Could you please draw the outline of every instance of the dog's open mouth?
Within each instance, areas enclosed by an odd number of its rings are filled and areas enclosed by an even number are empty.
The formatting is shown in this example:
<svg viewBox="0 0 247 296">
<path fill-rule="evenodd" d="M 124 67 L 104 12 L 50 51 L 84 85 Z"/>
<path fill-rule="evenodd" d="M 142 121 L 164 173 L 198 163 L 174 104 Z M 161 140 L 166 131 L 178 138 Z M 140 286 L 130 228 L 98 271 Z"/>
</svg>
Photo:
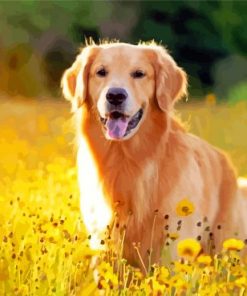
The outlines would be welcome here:
<svg viewBox="0 0 247 296">
<path fill-rule="evenodd" d="M 131 131 L 135 129 L 140 121 L 143 115 L 143 109 L 141 108 L 136 114 L 131 117 L 126 115 L 125 114 L 118 111 L 113 111 L 105 118 L 100 117 L 102 124 L 103 124 L 109 138 L 118 140 L 123 138 L 127 136 L 127 135 L 131 133 Z"/>
</svg>

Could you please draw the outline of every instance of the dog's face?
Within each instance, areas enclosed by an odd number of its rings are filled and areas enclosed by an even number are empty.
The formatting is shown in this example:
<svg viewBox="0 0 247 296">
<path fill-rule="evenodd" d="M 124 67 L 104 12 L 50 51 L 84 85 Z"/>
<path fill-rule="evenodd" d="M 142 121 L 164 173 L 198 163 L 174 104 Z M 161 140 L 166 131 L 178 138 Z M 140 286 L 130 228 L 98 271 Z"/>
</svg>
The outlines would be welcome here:
<svg viewBox="0 0 247 296">
<path fill-rule="evenodd" d="M 106 138 L 112 140 L 125 140 L 131 138 L 138 130 L 146 118 L 151 102 L 156 101 L 156 106 L 162 111 L 168 111 L 172 106 L 175 100 L 186 92 L 186 77 L 184 73 L 162 47 L 156 46 L 141 45 L 137 46 L 120 43 L 95 46 L 91 46 L 84 49 L 70 69 L 65 72 L 62 81 L 64 96 L 72 101 L 77 107 L 81 106 L 84 101 L 90 100 L 96 110 Z"/>
<path fill-rule="evenodd" d="M 89 95 L 96 106 L 105 134 L 108 139 L 121 140 L 130 138 L 139 128 L 148 108 L 149 101 L 154 95 L 155 75 L 154 70 L 146 54 L 137 47 L 125 45 L 125 46 L 120 45 L 103 49 L 99 52 L 92 64 L 89 76 Z"/>
</svg>

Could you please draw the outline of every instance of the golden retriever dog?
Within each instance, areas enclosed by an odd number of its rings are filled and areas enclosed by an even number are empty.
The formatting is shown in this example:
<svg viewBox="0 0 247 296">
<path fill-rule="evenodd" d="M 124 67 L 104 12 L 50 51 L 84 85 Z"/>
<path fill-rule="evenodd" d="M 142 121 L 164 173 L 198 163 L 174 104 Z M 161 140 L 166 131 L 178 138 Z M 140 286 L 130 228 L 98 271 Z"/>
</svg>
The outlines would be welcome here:
<svg viewBox="0 0 247 296">
<path fill-rule="evenodd" d="M 97 45 L 91 44 L 82 49 L 72 66 L 64 72 L 62 86 L 64 97 L 71 101 L 77 120 L 79 178 L 81 197 L 81 210 L 86 228 L 91 236 L 91 247 L 96 249 L 104 247 L 103 242 L 107 231 L 115 226 L 115 230 L 112 235 L 117 245 L 119 237 L 116 233 L 125 228 L 122 248 L 123 256 L 131 265 L 140 266 L 140 257 L 147 268 L 148 263 L 159 263 L 162 248 L 168 233 L 176 231 L 179 223 L 179 239 L 202 237 L 202 245 L 204 242 L 205 230 L 197 225 L 206 216 L 208 226 L 215 240 L 216 248 L 221 249 L 223 239 L 234 236 L 237 232 L 239 237 L 244 238 L 247 233 L 243 214 L 247 208 L 242 194 L 246 191 L 246 182 L 240 182 L 243 189 L 239 189 L 235 172 L 227 157 L 220 151 L 201 139 L 187 132 L 173 115 L 173 108 L 176 101 L 187 93 L 187 75 L 175 62 L 165 48 L 154 43 L 134 45 L 116 42 Z M 176 205 L 186 197 L 194 205 L 195 211 L 187 217 L 177 217 Z M 140 253 L 136 252 L 135 242 L 138 246 Z"/>
</svg>

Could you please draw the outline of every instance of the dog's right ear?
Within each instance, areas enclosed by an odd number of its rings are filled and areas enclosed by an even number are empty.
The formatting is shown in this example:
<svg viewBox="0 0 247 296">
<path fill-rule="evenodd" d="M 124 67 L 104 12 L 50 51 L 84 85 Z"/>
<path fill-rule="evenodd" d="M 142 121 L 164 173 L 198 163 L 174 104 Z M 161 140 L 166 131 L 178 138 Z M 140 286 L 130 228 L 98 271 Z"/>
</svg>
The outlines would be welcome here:
<svg viewBox="0 0 247 296">
<path fill-rule="evenodd" d="M 86 99 L 87 95 L 87 91 L 88 79 L 90 67 L 95 56 L 98 51 L 99 47 L 94 45 L 92 45 L 84 48 L 78 56 L 72 66 L 64 72 L 61 82 L 61 84 L 63 95 L 67 100 L 71 101 L 72 105 L 72 110 L 74 111 L 80 107 Z"/>
</svg>

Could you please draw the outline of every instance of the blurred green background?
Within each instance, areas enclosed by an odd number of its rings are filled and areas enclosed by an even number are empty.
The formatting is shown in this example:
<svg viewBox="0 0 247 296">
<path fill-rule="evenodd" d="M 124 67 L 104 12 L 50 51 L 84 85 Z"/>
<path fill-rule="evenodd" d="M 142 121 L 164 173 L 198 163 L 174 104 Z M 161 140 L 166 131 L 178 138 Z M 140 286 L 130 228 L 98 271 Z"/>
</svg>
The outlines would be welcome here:
<svg viewBox="0 0 247 296">
<path fill-rule="evenodd" d="M 62 73 L 70 65 L 87 37 L 92 37 L 96 41 L 102 38 L 115 38 L 125 42 L 136 43 L 140 40 L 146 41 L 152 39 L 168 47 L 172 55 L 179 65 L 183 67 L 189 76 L 189 91 L 191 100 L 199 100 L 211 93 L 215 94 L 218 100 L 226 100 L 233 102 L 247 99 L 247 1 L 82 1 L 23 1 L 0 1 L 0 92 L 11 96 L 40 97 L 50 95 L 56 97 L 60 96 L 59 86 Z"/>
</svg>

